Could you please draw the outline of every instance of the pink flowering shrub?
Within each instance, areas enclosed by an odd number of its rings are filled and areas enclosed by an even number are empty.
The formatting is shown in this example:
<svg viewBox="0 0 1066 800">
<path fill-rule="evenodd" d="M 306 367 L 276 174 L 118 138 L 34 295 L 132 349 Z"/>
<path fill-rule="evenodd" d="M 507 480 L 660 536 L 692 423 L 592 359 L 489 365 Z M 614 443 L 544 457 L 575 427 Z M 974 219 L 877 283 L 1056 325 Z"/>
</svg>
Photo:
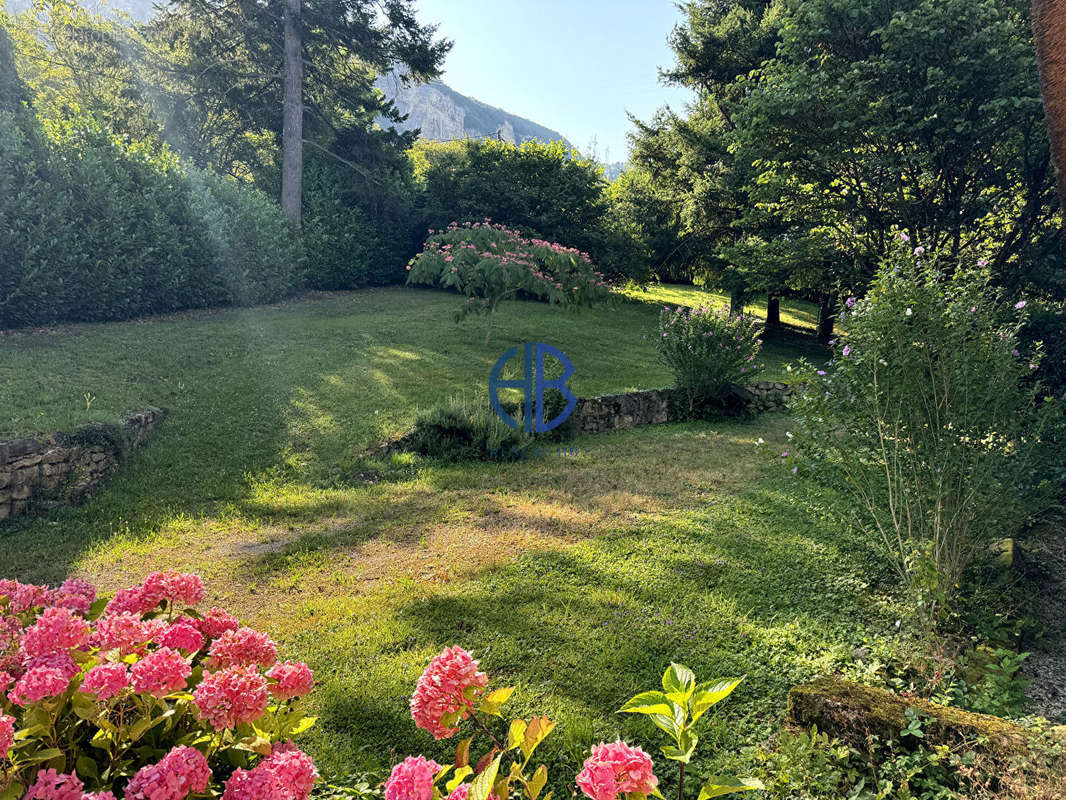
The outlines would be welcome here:
<svg viewBox="0 0 1066 800">
<path fill-rule="evenodd" d="M 104 601 L 86 581 L 70 579 L 57 588 L 0 580 L 0 800 L 183 800 L 191 796 L 221 796 L 236 800 L 307 800 L 318 774 L 312 761 L 290 741 L 314 722 L 302 716 L 295 701 L 312 691 L 313 672 L 303 662 L 277 662 L 277 646 L 266 634 L 244 627 L 223 609 L 213 608 L 203 615 L 194 608 L 206 595 L 196 574 L 158 572 Z"/>
<path fill-rule="evenodd" d="M 541 239 L 524 237 L 517 231 L 486 219 L 480 222 L 452 223 L 444 230 L 431 231 L 422 251 L 410 261 L 408 283 L 453 289 L 469 298 L 456 314 L 457 322 L 473 313 L 494 313 L 499 302 L 505 298 L 524 297 L 570 307 L 595 304 L 609 298 L 610 286 L 603 274 L 595 269 L 586 253 Z"/>
<path fill-rule="evenodd" d="M 547 717 L 516 718 L 504 725 L 500 710 L 513 693 L 513 686 L 488 691 L 488 678 L 472 655 L 461 647 L 450 647 L 431 660 L 419 680 L 409 703 L 414 723 L 437 739 L 452 738 L 465 726 L 468 730 L 456 747 L 454 765 L 442 765 L 423 756 L 410 756 L 394 766 L 385 786 L 385 800 L 538 800 L 549 779 L 544 763 L 531 770 L 532 754 L 555 727 Z M 691 670 L 672 663 L 663 676 L 663 691 L 644 692 L 629 700 L 620 711 L 649 715 L 659 728 L 669 733 L 674 743 L 661 749 L 666 758 L 680 763 L 679 800 L 684 800 L 684 769 L 696 748 L 695 724 L 709 709 L 729 695 L 741 681 L 729 680 L 713 683 L 697 683 Z M 652 758 L 642 749 L 620 740 L 594 746 L 575 779 L 576 786 L 590 800 L 645 800 L 649 794 L 661 798 Z M 759 781 L 711 777 L 702 784 L 698 800 L 764 788 Z"/>
<path fill-rule="evenodd" d="M 690 406 L 699 399 L 717 400 L 732 385 L 752 382 L 764 366 L 756 362 L 761 350 L 761 325 L 756 318 L 744 315 L 731 315 L 727 309 L 666 307 L 661 312 L 656 343 L 660 358 L 674 373 L 676 387 L 689 394 Z"/>
</svg>

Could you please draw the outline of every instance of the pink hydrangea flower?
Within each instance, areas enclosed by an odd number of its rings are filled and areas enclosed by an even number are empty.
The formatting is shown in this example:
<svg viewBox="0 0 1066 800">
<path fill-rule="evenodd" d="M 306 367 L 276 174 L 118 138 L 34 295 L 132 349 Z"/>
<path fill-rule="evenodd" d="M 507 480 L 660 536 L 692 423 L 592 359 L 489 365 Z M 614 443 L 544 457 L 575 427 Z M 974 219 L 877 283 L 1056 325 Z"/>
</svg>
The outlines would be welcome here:
<svg viewBox="0 0 1066 800">
<path fill-rule="evenodd" d="M 29 670 L 20 678 L 8 694 L 8 698 L 17 705 L 25 707 L 31 703 L 55 697 L 63 693 L 67 688 L 70 680 L 62 669 L 53 667 L 41 666 Z"/>
<path fill-rule="evenodd" d="M 199 576 L 191 573 L 183 573 L 172 571 L 151 573 L 144 581 L 142 585 L 146 598 L 156 600 L 155 606 L 164 600 L 171 605 L 195 606 L 203 600 L 206 594 L 202 581 Z"/>
<path fill-rule="evenodd" d="M 265 711 L 268 703 L 267 681 L 254 666 L 230 667 L 216 672 L 207 672 L 192 694 L 199 710 L 199 718 L 207 721 L 217 730 L 231 728 L 238 724 L 255 720 Z"/>
<path fill-rule="evenodd" d="M 158 605 L 158 599 L 154 600 L 150 595 L 146 594 L 142 585 L 120 589 L 105 606 L 105 614 L 108 615 L 125 613 L 140 616 L 155 609 Z"/>
<path fill-rule="evenodd" d="M 237 768 L 226 782 L 222 800 L 285 800 L 286 795 L 284 790 L 274 775 L 268 771 L 260 769 L 246 770 Z"/>
<path fill-rule="evenodd" d="M 276 664 L 265 674 L 274 681 L 269 686 L 269 691 L 276 698 L 283 701 L 295 697 L 303 697 L 310 693 L 314 685 L 313 672 L 305 663 L 299 662 L 287 661 Z"/>
<path fill-rule="evenodd" d="M 277 647 L 267 634 L 245 627 L 232 631 L 226 631 L 212 643 L 209 652 L 212 668 L 218 669 L 233 666 L 242 666 L 256 664 L 265 668 L 272 666 L 277 660 Z"/>
<path fill-rule="evenodd" d="M 191 672 L 190 664 L 180 652 L 171 648 L 163 647 L 144 657 L 131 668 L 132 685 L 137 691 L 148 692 L 157 697 L 162 697 L 185 688 Z"/>
<path fill-rule="evenodd" d="M 0 712 L 0 760 L 3 760 L 14 743 L 15 719 Z"/>
<path fill-rule="evenodd" d="M 83 793 L 81 800 L 117 800 L 113 792 L 109 791 L 101 791 L 97 792 Z"/>
<path fill-rule="evenodd" d="M 91 583 L 79 578 L 70 578 L 63 582 L 56 593 L 54 605 L 73 610 L 84 616 L 88 615 L 96 595 L 96 589 Z"/>
<path fill-rule="evenodd" d="M 393 767 L 390 776 L 385 785 L 385 800 L 433 800 L 433 778 L 442 767 L 436 761 L 426 759 L 422 756 L 411 756 Z"/>
<path fill-rule="evenodd" d="M 447 800 L 467 800 L 470 787 L 470 784 L 460 784 L 448 795 Z M 499 796 L 494 792 L 490 792 L 488 800 L 500 800 Z"/>
<path fill-rule="evenodd" d="M 191 747 L 181 746 L 174 748 L 156 764 L 149 764 L 139 770 L 128 783 L 125 794 L 125 800 L 183 800 L 191 794 L 201 794 L 205 792 L 211 776 L 211 772 L 207 760 L 201 752 Z"/>
<path fill-rule="evenodd" d="M 0 693 L 4 692 L 16 681 L 7 671 L 0 671 Z"/>
<path fill-rule="evenodd" d="M 165 629 L 158 638 L 158 643 L 162 646 L 183 650 L 189 653 L 198 652 L 204 645 L 204 636 L 191 622 L 183 619 L 176 622 Z"/>
<path fill-rule="evenodd" d="M 20 648 L 24 655 L 32 658 L 83 647 L 89 640 L 89 626 L 83 617 L 66 608 L 51 607 L 44 610 L 37 618 L 36 622 L 25 631 Z"/>
<path fill-rule="evenodd" d="M 487 674 L 478 671 L 479 662 L 473 659 L 470 653 L 457 646 L 446 649 L 431 661 L 417 682 L 416 689 L 410 700 L 411 714 L 417 726 L 429 732 L 437 739 L 447 738 L 455 734 L 459 728 L 445 726 L 441 721 L 442 717 L 459 712 L 462 718 L 467 718 L 473 701 L 464 695 L 464 691 L 475 696 L 487 685 Z"/>
<path fill-rule="evenodd" d="M 206 639 L 216 639 L 227 631 L 235 631 L 240 627 L 240 623 L 235 617 L 224 610 L 213 606 L 200 620 L 195 620 L 195 624 Z"/>
<path fill-rule="evenodd" d="M 638 793 L 648 795 L 657 788 L 658 780 L 654 774 L 652 759 L 639 747 L 633 747 L 620 740 L 612 743 L 602 743 L 593 747 L 589 758 L 585 760 L 582 770 L 576 778 L 577 785 L 590 800 L 615 800 L 620 793 Z"/>
<path fill-rule="evenodd" d="M 39 771 L 34 782 L 24 796 L 22 800 L 81 800 L 84 788 L 83 782 L 74 774 L 60 773 L 54 769 L 48 768 Z"/>
<path fill-rule="evenodd" d="M 308 800 L 315 781 L 318 777 L 318 772 L 311 758 L 297 748 L 292 742 L 276 743 L 270 756 L 263 760 L 257 768 L 269 772 L 284 791 L 288 800 Z"/>
<path fill-rule="evenodd" d="M 117 649 L 124 655 L 144 652 L 145 646 L 153 641 L 166 627 L 164 620 L 142 620 L 139 615 L 131 612 L 122 612 L 105 616 L 97 621 L 93 641 L 96 646 L 105 651 Z"/>
<path fill-rule="evenodd" d="M 0 582 L 0 596 L 9 598 L 8 610 L 15 614 L 20 614 L 35 608 L 53 605 L 53 591 L 47 586 L 32 584 L 25 584 L 9 579 L 5 579 Z"/>
<path fill-rule="evenodd" d="M 103 701 L 112 698 L 129 685 L 130 679 L 129 671 L 125 663 L 115 663 L 105 662 L 94 667 L 88 671 L 79 689 L 80 692 L 93 694 L 97 700 Z"/>
<path fill-rule="evenodd" d="M 80 672 L 80 668 L 68 652 L 57 652 L 34 658 L 28 658 L 23 661 L 24 672 L 38 668 L 51 668 L 59 670 L 68 681 Z"/>
</svg>

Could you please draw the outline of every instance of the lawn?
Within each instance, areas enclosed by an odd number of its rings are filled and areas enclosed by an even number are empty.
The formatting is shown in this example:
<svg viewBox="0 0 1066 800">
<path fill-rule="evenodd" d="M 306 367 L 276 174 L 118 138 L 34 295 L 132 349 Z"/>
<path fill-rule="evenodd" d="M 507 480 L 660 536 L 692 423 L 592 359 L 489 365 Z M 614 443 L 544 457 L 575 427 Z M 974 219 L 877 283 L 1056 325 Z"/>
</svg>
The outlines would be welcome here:
<svg viewBox="0 0 1066 800">
<path fill-rule="evenodd" d="M 582 396 L 669 384 L 654 354 L 655 304 L 630 302 L 574 315 L 526 302 L 507 308 L 488 347 L 481 323 L 454 326 L 452 294 L 391 288 L 309 298 L 277 307 L 197 313 L 126 323 L 8 334 L 0 339 L 0 407 L 12 410 L 11 430 L 55 429 L 152 403 L 169 408 L 167 421 L 90 503 L 1 529 L 4 576 L 53 581 L 78 573 L 114 590 L 159 567 L 197 570 L 206 580 L 216 602 L 277 637 L 286 656 L 307 658 L 321 683 L 313 702 L 321 721 L 308 738 L 311 752 L 327 771 L 379 770 L 410 751 L 443 756 L 448 748 L 413 727 L 405 704 L 427 658 L 453 642 L 473 650 L 499 682 L 518 682 L 514 711 L 547 713 L 561 724 L 546 750 L 556 790 L 566 792 L 585 746 L 621 734 L 658 745 L 652 726 L 614 713 L 626 696 L 654 685 L 670 659 L 684 661 L 702 677 L 743 676 L 747 679 L 710 722 L 697 770 L 728 769 L 779 725 L 788 686 L 828 671 L 856 672 L 851 650 L 864 642 L 880 657 L 891 653 L 897 609 L 887 595 L 888 575 L 862 543 L 830 521 L 829 498 L 782 469 L 756 442 L 784 442 L 786 417 L 666 425 L 576 439 L 576 456 L 457 466 L 398 455 L 381 462 L 363 457 L 368 446 L 406 430 L 418 408 L 459 391 L 481 392 L 497 355 L 517 341 L 536 339 L 560 346 L 577 368 L 571 385 Z M 817 357 L 820 351 L 801 341 L 766 353 L 774 375 L 797 350 Z"/>
</svg>

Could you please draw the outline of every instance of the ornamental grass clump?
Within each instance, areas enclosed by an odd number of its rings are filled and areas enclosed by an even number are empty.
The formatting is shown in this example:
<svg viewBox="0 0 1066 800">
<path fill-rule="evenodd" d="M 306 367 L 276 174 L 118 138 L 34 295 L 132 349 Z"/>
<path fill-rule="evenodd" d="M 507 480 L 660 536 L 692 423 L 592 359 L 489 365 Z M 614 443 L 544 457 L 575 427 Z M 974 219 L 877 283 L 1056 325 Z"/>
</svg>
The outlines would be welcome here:
<svg viewBox="0 0 1066 800">
<path fill-rule="evenodd" d="M 699 401 L 719 402 L 733 385 L 752 381 L 764 367 L 756 361 L 761 349 L 761 324 L 756 318 L 742 314 L 732 315 L 725 309 L 676 307 L 665 307 L 660 314 L 657 348 L 661 359 L 674 373 L 676 387 L 686 393 L 690 409 Z"/>
<path fill-rule="evenodd" d="M 450 223 L 446 229 L 438 231 L 431 229 L 423 249 L 408 265 L 408 283 L 428 285 L 457 291 L 469 298 L 455 313 L 457 323 L 472 314 L 489 314 L 491 323 L 485 341 L 491 336 L 491 324 L 501 300 L 519 297 L 538 300 L 574 309 L 606 301 L 610 295 L 610 284 L 603 274 L 595 269 L 587 253 L 574 248 L 532 237 L 525 237 L 518 231 L 486 219 L 480 222 Z"/>
<path fill-rule="evenodd" d="M 993 288 L 983 261 L 974 267 L 945 267 L 921 248 L 912 249 L 902 233 L 900 250 L 880 268 L 865 299 L 847 298 L 841 316 L 842 336 L 826 369 L 806 368 L 808 389 L 797 404 L 798 428 L 782 457 L 794 472 L 805 471 L 840 489 L 844 500 L 839 507 L 852 523 L 872 537 L 914 598 L 921 620 L 929 624 L 958 591 L 968 569 L 989 555 L 996 541 L 1011 536 L 1054 501 L 1049 469 L 1054 457 L 1054 429 L 1061 424 L 1061 403 L 1044 396 L 1039 382 L 1041 351 L 1018 344 L 1026 315 L 1026 301 L 1009 301 Z"/>
<path fill-rule="evenodd" d="M 302 662 L 278 662 L 276 644 L 265 634 L 243 626 L 223 609 L 196 610 L 206 595 L 200 578 L 189 573 L 155 572 L 138 585 L 121 590 L 109 600 L 96 598 L 95 586 L 74 578 L 55 588 L 0 579 L 0 800 L 115 800 L 184 800 L 191 795 L 221 797 L 225 800 L 307 800 L 318 773 L 311 759 L 295 747 L 290 738 L 310 728 L 314 720 L 300 714 L 298 699 L 310 693 L 314 682 L 311 670 Z"/>
</svg>

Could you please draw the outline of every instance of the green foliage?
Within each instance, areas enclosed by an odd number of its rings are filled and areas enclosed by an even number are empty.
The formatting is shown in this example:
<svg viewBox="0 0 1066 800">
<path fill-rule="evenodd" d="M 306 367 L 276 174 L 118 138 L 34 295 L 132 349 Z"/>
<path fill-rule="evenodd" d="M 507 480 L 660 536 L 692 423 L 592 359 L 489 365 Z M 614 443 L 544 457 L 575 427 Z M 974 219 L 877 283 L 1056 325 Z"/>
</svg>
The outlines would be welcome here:
<svg viewBox="0 0 1066 800">
<path fill-rule="evenodd" d="M 660 358 L 674 373 L 676 386 L 687 392 L 691 400 L 720 398 L 729 387 L 742 381 L 751 381 L 764 366 L 754 362 L 761 349 L 761 325 L 755 317 L 740 314 L 732 315 L 725 309 L 714 309 L 708 306 L 692 309 L 684 307 L 671 308 L 667 306 L 661 312 L 656 343 Z"/>
<path fill-rule="evenodd" d="M 521 431 L 510 427 L 500 420 L 485 400 L 478 402 L 464 396 L 459 396 L 421 411 L 416 418 L 409 442 L 410 449 L 422 455 L 450 461 L 495 460 L 512 458 L 529 441 Z"/>
<path fill-rule="evenodd" d="M 662 691 L 654 690 L 641 693 L 631 698 L 619 709 L 619 713 L 630 713 L 648 716 L 655 726 L 667 734 L 673 744 L 662 747 L 662 753 L 666 758 L 679 764 L 679 778 L 678 800 L 683 800 L 685 766 L 691 762 L 699 739 L 695 731 L 696 723 L 707 711 L 730 695 L 743 679 L 730 679 L 714 682 L 697 683 L 694 673 L 683 665 L 671 663 L 662 676 Z M 761 782 L 753 779 L 740 780 L 713 776 L 705 780 L 697 800 L 707 800 L 728 794 L 765 788 Z"/>
<path fill-rule="evenodd" d="M 1018 341 L 1025 314 L 1009 308 L 989 285 L 988 271 L 959 267 L 945 275 L 938 260 L 906 245 L 881 267 L 866 298 L 848 300 L 842 314 L 845 332 L 828 371 L 808 369 L 809 388 L 798 404 L 799 429 L 788 461 L 823 478 L 849 496 L 849 517 L 878 543 L 926 616 L 954 595 L 968 566 L 989 554 L 992 544 L 1047 508 L 1052 496 L 1048 473 L 1050 433 L 1060 411 L 1057 401 L 1040 402 L 1040 388 L 1027 380 L 1039 364 L 1039 353 L 1021 354 Z"/>
<path fill-rule="evenodd" d="M 427 225 L 438 229 L 457 219 L 492 219 L 522 231 L 525 236 L 547 239 L 587 252 L 611 279 L 644 278 L 646 273 L 639 260 L 629 263 L 631 242 L 608 222 L 606 184 L 600 167 L 560 141 L 547 144 L 532 139 L 519 145 L 493 140 L 468 140 L 454 143 L 418 142 L 411 152 L 417 178 L 423 188 Z"/>
<path fill-rule="evenodd" d="M 76 320 L 111 320 L 187 308 L 269 302 L 288 295 L 300 286 L 301 253 L 272 202 L 253 188 L 182 165 L 166 151 L 154 156 L 135 146 L 126 150 L 102 131 L 72 125 L 53 127 L 49 138 L 16 127 L 0 139 L 0 159 L 16 168 L 5 175 L 16 184 L 0 195 L 0 238 L 12 266 L 0 278 L 0 328 Z"/>
</svg>

